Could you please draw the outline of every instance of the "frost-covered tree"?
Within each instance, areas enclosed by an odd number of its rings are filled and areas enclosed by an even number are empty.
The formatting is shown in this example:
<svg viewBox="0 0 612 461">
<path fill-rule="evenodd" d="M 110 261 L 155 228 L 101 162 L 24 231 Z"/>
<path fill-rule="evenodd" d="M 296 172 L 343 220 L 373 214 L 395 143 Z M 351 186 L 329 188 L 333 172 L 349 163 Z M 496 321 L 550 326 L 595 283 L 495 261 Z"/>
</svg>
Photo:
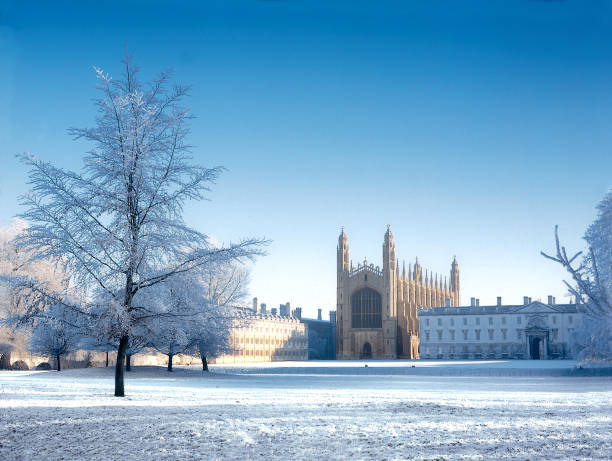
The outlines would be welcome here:
<svg viewBox="0 0 612 461">
<path fill-rule="evenodd" d="M 187 325 L 183 322 L 174 322 L 163 322 L 166 324 L 155 329 L 155 333 L 151 336 L 149 344 L 156 350 L 168 357 L 167 371 L 173 372 L 173 358 L 186 350 L 189 345 L 189 338 L 187 332 Z"/>
<path fill-rule="evenodd" d="M 15 245 L 13 241 L 18 234 L 26 229 L 27 225 L 23 220 L 15 219 L 10 225 L 0 227 L 0 369 L 10 367 L 11 361 L 11 355 L 14 350 L 26 350 L 29 332 L 22 329 L 16 329 L 14 324 L 13 319 L 26 311 L 26 307 L 22 302 L 16 291 L 12 287 L 9 281 L 16 278 L 33 277 L 50 289 L 58 291 L 66 286 L 66 276 L 61 271 L 57 264 L 50 260 L 38 260 L 32 261 L 32 254 L 29 249 Z"/>
<path fill-rule="evenodd" d="M 32 280 L 13 283 L 29 298 L 28 310 L 22 319 L 59 302 L 79 311 L 95 311 L 92 316 L 97 325 L 118 341 L 115 381 L 115 396 L 124 396 L 124 362 L 131 335 L 156 316 L 167 316 L 146 303 L 148 291 L 171 278 L 215 263 L 253 257 L 261 253 L 262 240 L 250 239 L 222 246 L 211 245 L 206 235 L 187 226 L 181 217 L 185 201 L 204 199 L 211 185 L 222 171 L 222 167 L 204 168 L 193 163 L 188 142 L 190 111 L 182 104 L 190 88 L 171 84 L 171 74 L 163 71 L 149 84 L 141 84 L 137 69 L 129 56 L 123 60 L 124 74 L 116 80 L 97 68 L 100 96 L 96 101 L 97 113 L 95 126 L 91 128 L 73 128 L 68 131 L 74 138 L 89 141 L 93 145 L 84 158 L 84 166 L 81 172 L 64 170 L 28 154 L 19 156 L 30 169 L 31 191 L 21 198 L 27 209 L 21 216 L 31 224 L 18 239 L 19 245 L 35 248 L 38 258 L 61 258 L 74 276 L 76 283 L 89 289 L 88 305 L 71 303 Z"/>
<path fill-rule="evenodd" d="M 578 359 L 586 361 L 612 361 L 612 191 L 610 191 L 598 205 L 598 215 L 596 219 L 588 228 L 584 237 L 588 245 L 588 249 L 585 254 L 581 251 L 568 255 L 566 249 L 560 242 L 558 234 L 558 227 L 555 227 L 556 254 L 552 255 L 542 252 L 543 256 L 556 262 L 564 267 L 571 276 L 571 282 L 564 281 L 569 291 L 581 305 L 585 312 L 586 319 L 582 326 L 574 335 L 575 347 L 579 350 Z"/>
<path fill-rule="evenodd" d="M 217 356 L 231 351 L 230 338 L 232 328 L 238 326 L 239 319 L 237 315 L 237 310 L 232 306 L 222 306 L 210 301 L 207 310 L 198 317 L 190 326 L 188 332 L 190 340 L 189 350 L 200 355 L 203 371 L 208 371 L 208 358 Z"/>
<path fill-rule="evenodd" d="M 202 301 L 206 307 L 190 325 L 189 333 L 190 341 L 189 350 L 200 355 L 203 371 L 208 371 L 208 357 L 213 357 L 231 351 L 229 342 L 232 327 L 238 326 L 239 321 L 236 308 L 242 304 L 247 294 L 249 279 L 249 273 L 246 267 L 230 261 L 212 265 L 202 272 L 201 282 L 206 294 L 206 299 Z"/>
<path fill-rule="evenodd" d="M 202 283 L 206 291 L 206 297 L 217 305 L 222 306 L 238 306 L 243 304 L 248 292 L 248 285 L 250 281 L 250 275 L 249 271 L 245 266 L 234 261 L 221 261 L 220 263 L 211 265 L 201 272 Z"/>
<path fill-rule="evenodd" d="M 83 329 L 83 320 L 77 312 L 61 304 L 57 304 L 49 309 L 44 316 L 36 321 L 29 343 L 29 349 L 32 353 L 44 356 L 50 356 L 55 358 L 57 371 L 61 371 L 61 357 L 78 349 Z"/>
</svg>

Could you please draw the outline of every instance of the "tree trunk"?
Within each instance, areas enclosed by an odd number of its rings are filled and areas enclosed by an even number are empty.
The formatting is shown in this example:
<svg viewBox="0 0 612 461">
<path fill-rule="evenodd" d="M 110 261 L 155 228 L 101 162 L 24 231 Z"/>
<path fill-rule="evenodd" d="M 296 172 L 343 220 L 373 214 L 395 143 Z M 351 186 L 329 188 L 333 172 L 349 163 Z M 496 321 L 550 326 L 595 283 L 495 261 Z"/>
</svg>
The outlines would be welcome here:
<svg viewBox="0 0 612 461">
<path fill-rule="evenodd" d="M 172 372 L 173 370 L 172 366 L 173 358 L 174 354 L 171 353 L 167 355 L 169 357 L 167 370 L 168 372 Z"/>
<path fill-rule="evenodd" d="M 58 372 L 61 371 L 61 365 L 60 358 L 60 354 L 57 354 L 56 356 L 57 366 L 57 370 Z"/>
<path fill-rule="evenodd" d="M 109 353 L 110 352 L 106 351 L 106 356 L 105 367 L 108 367 L 109 365 Z"/>
<path fill-rule="evenodd" d="M 10 369 L 11 365 L 11 351 L 9 350 L 0 355 L 0 369 Z"/>
<path fill-rule="evenodd" d="M 126 352 L 128 344 L 128 337 L 129 336 L 125 335 L 121 337 L 117 353 L 117 357 L 115 373 L 115 396 L 120 397 L 125 397 L 124 386 L 124 361 L 126 357 Z"/>
<path fill-rule="evenodd" d="M 208 371 L 208 365 L 206 355 L 202 354 L 200 354 L 201 356 L 203 373 L 205 371 Z"/>
<path fill-rule="evenodd" d="M 126 354 L 126 363 L 125 370 L 128 372 L 132 371 L 131 368 L 131 355 L 133 354 Z"/>
</svg>

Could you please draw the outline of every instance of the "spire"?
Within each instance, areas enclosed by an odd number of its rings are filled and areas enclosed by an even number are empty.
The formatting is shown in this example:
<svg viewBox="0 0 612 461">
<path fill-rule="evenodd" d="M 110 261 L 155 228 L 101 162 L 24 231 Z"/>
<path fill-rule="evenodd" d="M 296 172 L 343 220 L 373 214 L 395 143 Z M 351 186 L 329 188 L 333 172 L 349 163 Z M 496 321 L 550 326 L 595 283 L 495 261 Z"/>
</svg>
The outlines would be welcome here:
<svg viewBox="0 0 612 461">
<path fill-rule="evenodd" d="M 408 269 L 408 279 L 412 279 L 412 267 L 410 263 L 409 262 Z"/>
<path fill-rule="evenodd" d="M 399 277 L 399 259 L 397 259 L 396 262 L 396 276 Z"/>
<path fill-rule="evenodd" d="M 338 239 L 337 258 L 337 265 L 338 271 L 349 271 L 349 255 L 348 240 L 343 225 Z"/>
<path fill-rule="evenodd" d="M 385 246 L 394 246 L 394 242 L 393 235 L 390 229 L 390 225 L 387 225 L 387 229 L 384 238 L 384 242 Z"/>
<path fill-rule="evenodd" d="M 405 260 L 403 261 L 402 278 L 405 279 L 406 277 L 406 269 Z"/>
<path fill-rule="evenodd" d="M 348 241 L 347 236 L 344 229 L 344 226 L 341 227 L 341 232 L 339 238 L 339 249 L 342 249 L 347 247 L 348 245 Z"/>
</svg>

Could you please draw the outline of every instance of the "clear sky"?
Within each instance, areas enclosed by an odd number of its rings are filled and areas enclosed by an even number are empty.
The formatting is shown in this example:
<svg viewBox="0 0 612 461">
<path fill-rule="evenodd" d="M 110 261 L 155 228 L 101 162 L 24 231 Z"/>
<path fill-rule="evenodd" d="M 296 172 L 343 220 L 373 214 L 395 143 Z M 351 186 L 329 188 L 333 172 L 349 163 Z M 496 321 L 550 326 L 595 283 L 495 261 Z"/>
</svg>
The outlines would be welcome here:
<svg viewBox="0 0 612 461">
<path fill-rule="evenodd" d="M 353 261 L 382 262 L 381 247 L 387 223 L 391 225 L 400 259 L 411 261 L 417 256 L 424 267 L 447 275 L 454 254 L 460 263 L 463 304 L 476 295 L 485 305 L 501 295 L 506 303 L 519 303 L 524 295 L 545 299 L 549 293 L 567 301 L 561 270 L 539 256 L 540 249 L 552 249 L 555 223 L 570 248 L 581 248 L 583 231 L 596 215 L 594 207 L 612 183 L 612 7 L 610 1 L 517 1 L 447 2 L 289 0 L 271 1 L 159 2 L 9 2 L 0 4 L 0 223 L 7 223 L 19 210 L 16 197 L 27 189 L 25 169 L 12 156 L 25 150 L 77 170 L 87 145 L 72 141 L 65 131 L 69 126 L 89 126 L 93 123 L 94 65 L 118 75 L 125 44 L 133 52 L 147 77 L 162 69 L 174 68 L 177 81 L 194 85 L 190 105 L 195 115 L 192 138 L 198 163 L 228 167 L 207 202 L 187 206 L 187 223 L 224 242 L 249 235 L 273 239 L 268 255 L 253 267 L 251 292 L 272 307 L 289 300 L 313 316 L 318 308 L 335 309 L 336 238 L 344 224 Z"/>
</svg>

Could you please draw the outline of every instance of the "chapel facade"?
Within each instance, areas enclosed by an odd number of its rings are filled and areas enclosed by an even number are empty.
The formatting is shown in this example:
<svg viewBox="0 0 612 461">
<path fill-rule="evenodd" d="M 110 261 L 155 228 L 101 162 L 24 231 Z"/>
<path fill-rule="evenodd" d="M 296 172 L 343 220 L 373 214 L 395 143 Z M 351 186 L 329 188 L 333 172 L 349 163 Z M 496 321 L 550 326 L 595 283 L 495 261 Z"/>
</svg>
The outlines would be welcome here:
<svg viewBox="0 0 612 461">
<path fill-rule="evenodd" d="M 414 359 L 419 358 L 419 331 L 418 308 L 430 308 L 438 306 L 458 306 L 460 302 L 460 287 L 458 263 L 455 258 L 451 265 L 450 280 L 426 271 L 424 275 L 417 258 L 414 265 L 408 265 L 408 272 L 404 262 L 401 274 L 395 248 L 393 236 L 388 225 L 383 244 L 383 268 L 367 263 L 367 260 L 354 267 L 349 256 L 348 240 L 343 227 L 339 238 L 337 252 L 337 341 L 336 350 L 338 359 L 393 359 L 397 358 Z"/>
</svg>

